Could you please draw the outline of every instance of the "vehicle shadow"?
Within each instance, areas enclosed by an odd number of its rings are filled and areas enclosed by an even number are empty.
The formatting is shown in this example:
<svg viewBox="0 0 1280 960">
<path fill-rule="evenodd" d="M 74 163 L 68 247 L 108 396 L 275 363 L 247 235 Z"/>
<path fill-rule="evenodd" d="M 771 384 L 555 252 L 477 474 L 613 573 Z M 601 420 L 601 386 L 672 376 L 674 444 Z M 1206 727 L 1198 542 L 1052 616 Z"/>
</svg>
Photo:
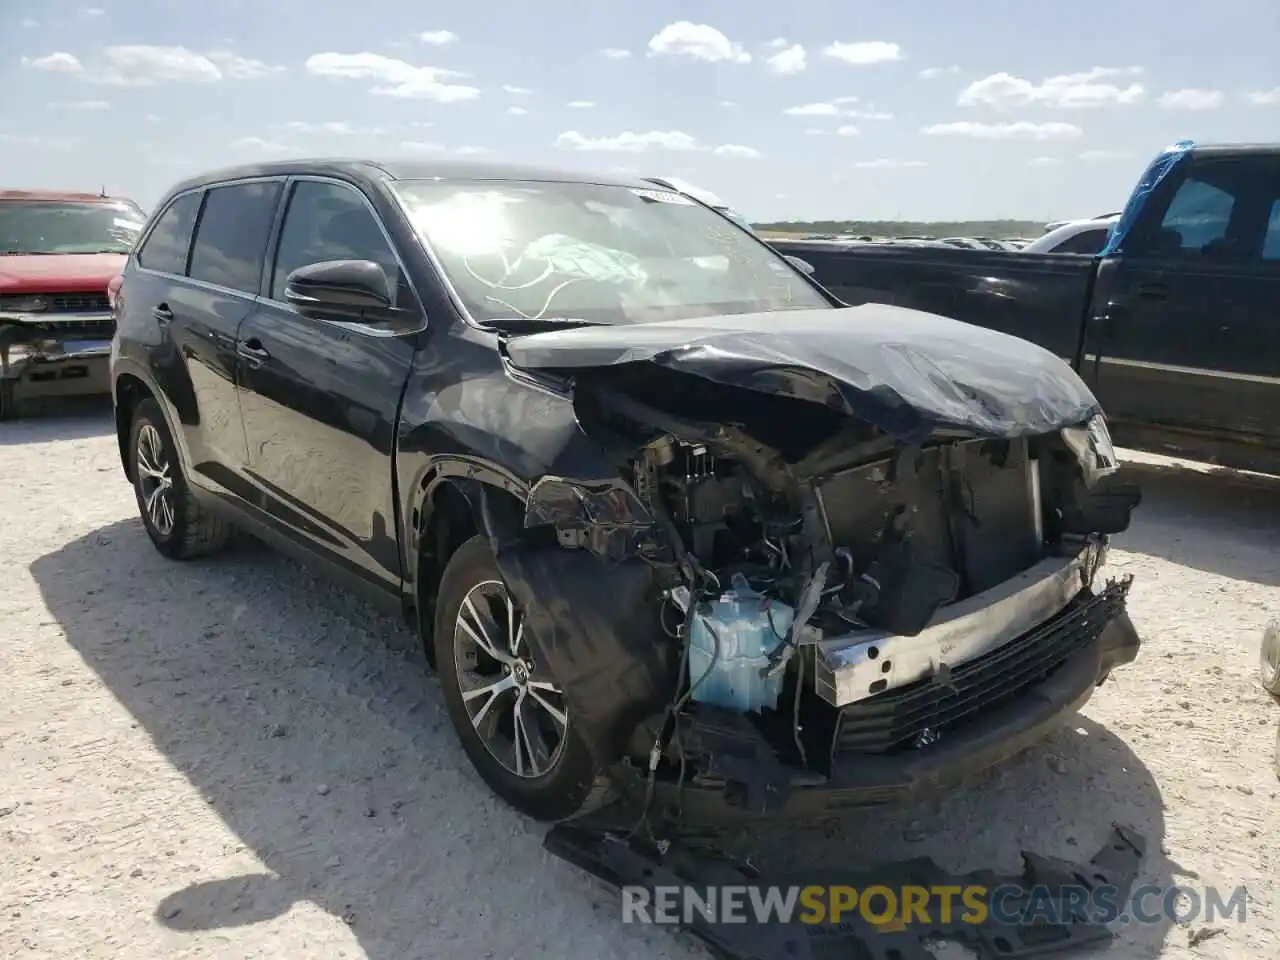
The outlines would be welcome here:
<svg viewBox="0 0 1280 960">
<path fill-rule="evenodd" d="M 564 956 L 571 941 L 581 953 L 621 958 L 698 956 L 665 929 L 620 924 L 616 896 L 540 848 L 545 830 L 496 801 L 471 770 L 454 737 L 437 690 L 408 631 L 261 546 L 250 544 L 211 560 L 174 565 L 155 554 L 137 520 L 113 523 L 36 560 L 29 569 L 68 641 L 214 811 L 264 865 L 266 871 L 212 879 L 169 891 L 155 906 L 156 921 L 175 931 L 209 931 L 268 921 L 307 901 L 348 923 L 365 956 L 377 960 L 427 956 Z M 1019 849 L 1087 861 L 1106 841 L 1113 821 L 1135 828 L 1149 843 L 1141 881 L 1169 886 L 1179 869 L 1161 853 L 1164 830 L 1160 793 L 1149 772 L 1119 737 L 1082 718 L 1040 747 L 956 791 L 905 810 L 857 812 L 835 823 L 792 830 L 779 827 L 728 839 L 730 847 L 791 871 L 928 855 L 947 868 L 1017 870 Z M 1168 924 L 1124 930 L 1129 957 L 1156 956 Z"/>
<path fill-rule="evenodd" d="M 1269 586 L 1280 586 L 1280 498 L 1280 477 L 1243 473 L 1224 468 L 1129 461 L 1124 466 L 1125 473 L 1141 487 L 1143 498 L 1129 530 L 1115 538 L 1116 548 L 1156 557 L 1222 577 Z"/>
<path fill-rule="evenodd" d="M 24 403 L 20 409 L 18 418 L 0 423 L 0 447 L 85 439 L 106 435 L 115 431 L 111 396 L 96 396 L 53 398 Z"/>
</svg>

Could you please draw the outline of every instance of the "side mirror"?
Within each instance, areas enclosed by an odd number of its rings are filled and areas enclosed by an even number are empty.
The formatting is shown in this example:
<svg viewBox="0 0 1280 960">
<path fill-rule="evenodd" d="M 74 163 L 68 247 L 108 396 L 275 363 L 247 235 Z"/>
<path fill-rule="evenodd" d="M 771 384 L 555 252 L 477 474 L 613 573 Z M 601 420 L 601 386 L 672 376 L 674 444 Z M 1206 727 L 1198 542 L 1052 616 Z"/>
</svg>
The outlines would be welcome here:
<svg viewBox="0 0 1280 960">
<path fill-rule="evenodd" d="M 392 291 L 385 270 L 376 262 L 365 260 L 334 260 L 310 264 L 292 271 L 286 279 L 285 300 L 304 313 L 324 313 L 359 314 L 367 310 L 380 311 L 390 310 L 392 303 Z"/>
<path fill-rule="evenodd" d="M 810 263 L 803 259 L 792 255 L 785 255 L 785 259 L 794 267 L 808 276 L 813 276 L 815 269 Z"/>
</svg>

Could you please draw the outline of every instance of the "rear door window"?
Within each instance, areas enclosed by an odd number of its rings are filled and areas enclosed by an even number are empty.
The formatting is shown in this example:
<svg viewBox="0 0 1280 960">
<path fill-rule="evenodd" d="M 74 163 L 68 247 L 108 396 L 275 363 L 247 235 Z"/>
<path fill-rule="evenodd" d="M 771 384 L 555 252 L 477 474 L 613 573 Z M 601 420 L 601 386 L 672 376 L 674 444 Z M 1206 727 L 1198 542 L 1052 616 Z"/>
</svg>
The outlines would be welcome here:
<svg viewBox="0 0 1280 960">
<path fill-rule="evenodd" d="M 196 228 L 189 273 L 191 278 L 249 294 L 257 295 L 265 251 L 282 185 L 279 180 L 232 184 L 207 190 L 205 202 Z"/>
<path fill-rule="evenodd" d="M 1236 201 L 1234 194 L 1225 189 L 1192 177 L 1183 182 L 1165 214 L 1161 228 L 1169 246 L 1176 240 L 1181 252 L 1201 252 L 1215 242 L 1223 240 L 1227 235 Z"/>
<path fill-rule="evenodd" d="M 143 268 L 169 274 L 181 275 L 185 273 L 191 236 L 202 195 L 198 190 L 179 197 L 163 212 L 138 253 L 138 262 Z"/>
<path fill-rule="evenodd" d="M 1066 253 L 1096 255 L 1101 251 L 1105 243 L 1109 232 L 1109 228 L 1087 229 L 1061 243 L 1052 251 L 1056 253 Z"/>
</svg>

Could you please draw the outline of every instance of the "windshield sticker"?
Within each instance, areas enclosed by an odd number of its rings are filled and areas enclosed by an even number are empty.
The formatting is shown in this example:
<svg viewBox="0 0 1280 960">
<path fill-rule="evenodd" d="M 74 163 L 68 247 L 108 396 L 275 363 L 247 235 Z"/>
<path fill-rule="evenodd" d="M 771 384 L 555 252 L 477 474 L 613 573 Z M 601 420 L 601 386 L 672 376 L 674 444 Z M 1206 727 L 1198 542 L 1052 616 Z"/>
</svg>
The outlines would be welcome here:
<svg viewBox="0 0 1280 960">
<path fill-rule="evenodd" d="M 656 202 L 680 205 L 695 205 L 693 200 L 678 193 L 666 191 L 633 188 L 630 192 L 642 199 Z"/>
</svg>

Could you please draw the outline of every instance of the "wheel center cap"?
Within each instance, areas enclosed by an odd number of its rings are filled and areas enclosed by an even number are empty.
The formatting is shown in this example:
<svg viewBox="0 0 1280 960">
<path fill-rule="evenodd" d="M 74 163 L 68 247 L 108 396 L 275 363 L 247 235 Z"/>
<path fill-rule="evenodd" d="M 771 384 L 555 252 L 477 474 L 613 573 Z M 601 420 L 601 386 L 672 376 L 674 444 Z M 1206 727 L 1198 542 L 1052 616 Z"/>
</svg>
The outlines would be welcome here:
<svg viewBox="0 0 1280 960">
<path fill-rule="evenodd" d="M 522 662 L 517 662 L 512 669 L 513 677 L 516 683 L 522 685 L 528 682 L 529 676 L 529 672 L 527 666 Z"/>
</svg>

